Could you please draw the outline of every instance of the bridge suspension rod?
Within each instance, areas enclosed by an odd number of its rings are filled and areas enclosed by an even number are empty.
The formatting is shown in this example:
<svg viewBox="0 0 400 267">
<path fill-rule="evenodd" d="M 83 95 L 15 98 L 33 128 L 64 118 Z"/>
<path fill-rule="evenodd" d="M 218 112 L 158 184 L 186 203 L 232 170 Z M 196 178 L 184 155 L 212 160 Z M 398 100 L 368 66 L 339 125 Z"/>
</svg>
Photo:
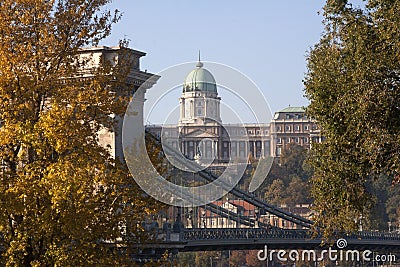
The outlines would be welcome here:
<svg viewBox="0 0 400 267">
<path fill-rule="evenodd" d="M 296 214 L 284 210 L 273 205 L 269 204 L 253 195 L 235 187 L 229 191 L 237 197 L 242 199 L 255 206 L 266 211 L 271 214 L 283 219 L 294 223 L 295 224 L 300 225 L 306 228 L 310 228 L 314 222 L 310 220 Z M 160 145 L 162 145 L 163 149 L 171 155 L 175 155 L 175 160 L 182 164 L 190 170 L 198 170 L 202 168 L 196 163 L 184 161 L 180 152 L 170 146 L 166 144 L 162 144 L 159 138 L 155 136 L 150 132 L 146 131 L 154 140 L 154 141 Z M 201 170 L 196 173 L 209 182 L 214 182 L 219 178 L 212 173 L 206 170 Z M 226 190 L 229 190 L 230 186 L 223 182 L 219 181 L 219 185 Z"/>
</svg>

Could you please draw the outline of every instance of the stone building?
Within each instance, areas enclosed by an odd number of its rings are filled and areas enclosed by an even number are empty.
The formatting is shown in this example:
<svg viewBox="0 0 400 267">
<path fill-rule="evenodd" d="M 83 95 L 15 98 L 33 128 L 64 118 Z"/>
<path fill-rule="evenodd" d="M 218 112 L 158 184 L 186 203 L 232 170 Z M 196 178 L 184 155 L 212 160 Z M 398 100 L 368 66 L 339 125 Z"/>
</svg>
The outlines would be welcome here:
<svg viewBox="0 0 400 267">
<path fill-rule="evenodd" d="M 92 70 L 100 66 L 102 60 L 107 61 L 114 66 L 126 59 L 129 60 L 130 69 L 126 79 L 126 88 L 121 88 L 121 91 L 116 93 L 124 94 L 130 98 L 136 91 L 136 96 L 144 103 L 145 92 L 156 83 L 158 76 L 140 69 L 140 58 L 146 55 L 146 53 L 128 48 L 122 48 L 118 46 L 109 47 L 107 46 L 99 46 L 80 49 L 79 59 L 89 61 L 85 65 L 78 78 L 85 79 L 90 78 Z M 114 117 L 116 124 L 116 128 L 114 132 L 111 132 L 105 129 L 102 130 L 98 133 L 99 137 L 99 143 L 103 146 L 109 148 L 111 155 L 115 158 L 117 157 L 123 160 L 122 137 L 121 133 L 122 125 L 122 118 Z M 141 108 L 143 114 L 143 105 Z"/>
<path fill-rule="evenodd" d="M 311 120 L 306 117 L 305 113 L 305 109 L 302 107 L 288 107 L 280 111 L 274 113 L 274 117 L 271 123 L 271 133 L 274 137 L 274 149 L 275 153 L 274 156 L 278 157 L 281 155 L 287 144 L 291 143 L 295 143 L 308 149 L 313 142 L 322 142 L 322 137 L 320 131 L 317 125 Z"/>
<path fill-rule="evenodd" d="M 180 117 L 177 125 L 147 125 L 146 130 L 163 139 L 163 142 L 179 150 L 187 157 L 191 159 L 201 158 L 205 161 L 211 161 L 215 165 L 222 165 L 232 160 L 236 162 L 247 162 L 250 158 L 257 159 L 268 157 L 280 157 L 287 144 L 296 143 L 308 149 L 313 142 L 321 142 L 320 132 L 316 124 L 305 116 L 305 109 L 301 107 L 289 107 L 275 113 L 272 122 L 240 124 L 223 124 L 221 118 L 220 103 L 221 99 L 218 94 L 217 83 L 214 77 L 199 60 L 195 68 L 187 76 L 183 83 L 182 94 L 179 100 L 180 106 Z"/>
</svg>

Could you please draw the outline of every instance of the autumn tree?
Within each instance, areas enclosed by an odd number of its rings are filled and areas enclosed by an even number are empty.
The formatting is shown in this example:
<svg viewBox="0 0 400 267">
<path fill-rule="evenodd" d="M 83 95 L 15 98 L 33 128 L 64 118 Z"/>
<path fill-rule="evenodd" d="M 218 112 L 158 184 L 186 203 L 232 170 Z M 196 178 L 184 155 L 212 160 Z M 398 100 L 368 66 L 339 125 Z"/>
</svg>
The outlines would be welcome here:
<svg viewBox="0 0 400 267">
<path fill-rule="evenodd" d="M 282 153 L 280 159 L 280 164 L 288 176 L 294 175 L 303 179 L 308 179 L 310 175 L 304 167 L 304 163 L 307 155 L 307 151 L 304 147 L 299 145 L 295 143 L 289 143 L 285 148 Z"/>
<path fill-rule="evenodd" d="M 112 158 L 109 150 L 99 145 L 97 133 L 103 129 L 113 132 L 115 128 L 112 117 L 123 113 L 128 101 L 124 89 L 132 92 L 133 88 L 126 88 L 126 75 L 131 62 L 123 60 L 124 56 L 120 55 L 120 64 L 116 65 L 102 57 L 97 68 L 80 56 L 83 47 L 96 45 L 110 33 L 112 24 L 118 21 L 120 13 L 107 11 L 105 7 L 111 0 L 50 0 L 46 1 L 24 0 L 2 0 L 0 4 L 0 120 L 0 159 L 1 163 L 0 182 L 0 266 L 63 266 L 116 265 L 125 261 L 118 249 L 111 249 L 109 242 L 120 241 L 122 246 L 141 237 L 140 220 L 154 209 L 137 187 L 124 166 Z"/>
<path fill-rule="evenodd" d="M 177 254 L 176 266 L 177 265 L 189 267 L 194 267 L 196 266 L 195 262 L 196 256 L 196 252 L 182 252 Z M 198 251 L 197 253 L 199 253 Z"/>
<path fill-rule="evenodd" d="M 248 251 L 247 251 L 245 259 L 246 259 L 246 266 L 257 267 L 261 267 L 266 266 L 265 262 L 259 260 L 257 254 L 258 254 L 258 250 L 250 250 Z"/>
<path fill-rule="evenodd" d="M 388 226 L 392 232 L 395 230 L 400 231 L 400 204 L 399 206 L 400 200 L 400 187 L 396 187 L 392 186 L 388 191 L 388 198 L 385 204 L 388 217 L 389 221 Z"/>
<path fill-rule="evenodd" d="M 280 164 L 274 163 L 268 176 L 262 187 L 265 200 L 270 203 L 278 206 L 284 204 L 290 206 L 294 206 L 297 204 L 303 204 L 310 203 L 311 199 L 309 187 L 309 178 L 312 176 L 308 166 L 305 161 L 308 154 L 308 150 L 298 144 L 290 143 L 285 149 L 280 158 Z"/>
<path fill-rule="evenodd" d="M 229 264 L 232 266 L 244 266 L 246 263 L 246 257 L 247 251 L 241 250 L 233 250 L 235 251 L 230 251 Z"/>
<path fill-rule="evenodd" d="M 308 72 L 305 78 L 305 92 L 311 103 L 307 110 L 308 116 L 317 120 L 326 139 L 323 143 L 313 145 L 312 154 L 310 161 L 315 172 L 312 181 L 312 193 L 316 210 L 316 226 L 323 227 L 325 235 L 329 236 L 335 231 L 355 231 L 373 204 L 371 195 L 366 186 L 367 182 L 383 174 L 395 183 L 399 181 L 400 167 L 400 119 L 400 63 L 400 1 L 368 0 L 364 9 L 355 8 L 346 0 L 328 0 L 324 8 L 324 20 L 325 30 L 318 44 L 313 47 L 308 56 Z"/>
<path fill-rule="evenodd" d="M 297 204 L 308 204 L 311 202 L 310 195 L 309 185 L 308 181 L 304 181 L 298 177 L 297 176 L 293 176 L 291 180 L 286 189 L 286 198 L 284 199 L 284 203 L 290 206 L 294 206 Z"/>
<path fill-rule="evenodd" d="M 276 179 L 270 184 L 265 192 L 265 200 L 270 204 L 279 206 L 283 204 L 285 204 L 284 203 L 283 199 L 287 197 L 284 182 L 280 179 Z"/>
<path fill-rule="evenodd" d="M 227 260 L 225 256 L 223 258 L 223 255 L 221 251 L 201 251 L 203 252 L 199 252 L 195 253 L 195 266 L 203 267 L 220 266 L 226 266 Z"/>
</svg>

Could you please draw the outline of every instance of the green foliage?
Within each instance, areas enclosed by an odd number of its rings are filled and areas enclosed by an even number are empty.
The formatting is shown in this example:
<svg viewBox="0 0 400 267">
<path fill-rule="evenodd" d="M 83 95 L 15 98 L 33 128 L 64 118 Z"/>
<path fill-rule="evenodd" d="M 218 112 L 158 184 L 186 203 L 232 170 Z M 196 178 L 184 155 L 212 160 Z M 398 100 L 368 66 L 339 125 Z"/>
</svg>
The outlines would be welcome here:
<svg viewBox="0 0 400 267">
<path fill-rule="evenodd" d="M 274 205 L 282 205 L 284 201 L 282 200 L 287 197 L 285 190 L 285 186 L 284 182 L 280 179 L 276 179 L 269 185 L 267 190 L 265 193 L 265 200 L 269 203 L 273 204 Z"/>
<path fill-rule="evenodd" d="M 394 182 L 399 179 L 400 167 L 400 159 L 398 155 L 400 151 L 400 110 L 398 105 L 400 98 L 400 63 L 400 45 L 400 5 L 399 1 L 374 1 L 370 0 L 366 10 L 355 9 L 344 1 L 327 1 L 324 10 L 324 23 L 326 27 L 319 43 L 313 47 L 308 56 L 308 72 L 305 78 L 305 92 L 311 103 L 307 110 L 308 116 L 317 120 L 326 139 L 323 144 L 314 144 L 309 162 L 315 171 L 312 181 L 312 194 L 317 213 L 315 226 L 324 228 L 325 235 L 329 236 L 335 231 L 355 231 L 361 220 L 373 204 L 371 193 L 367 191 L 366 183 L 382 174 L 392 177 Z"/>
<path fill-rule="evenodd" d="M 274 164 L 267 178 L 267 181 L 263 185 L 265 200 L 270 203 L 278 206 L 285 204 L 289 206 L 293 206 L 297 204 L 306 204 L 311 202 L 309 187 L 309 183 L 308 181 L 311 175 L 310 171 L 305 163 L 305 160 L 308 154 L 306 149 L 303 147 L 293 143 L 294 144 L 289 144 L 282 154 L 280 159 L 281 165 Z"/>
<path fill-rule="evenodd" d="M 285 148 L 281 156 L 280 160 L 280 164 L 286 173 L 286 174 L 290 176 L 294 175 L 303 178 L 301 179 L 306 179 L 310 177 L 310 174 L 304 164 L 307 154 L 307 150 L 303 147 L 294 143 L 289 143 Z"/>
<path fill-rule="evenodd" d="M 384 231 L 388 229 L 388 215 L 386 211 L 386 204 L 388 200 L 388 196 L 390 188 L 391 183 L 390 178 L 384 175 L 380 175 L 377 179 L 367 182 L 367 189 L 371 194 L 374 198 L 374 204 L 369 212 L 364 215 L 366 218 L 365 224 L 362 228 Z"/>
<path fill-rule="evenodd" d="M 398 186 L 393 186 L 389 188 L 388 193 L 388 198 L 385 204 L 387 215 L 388 213 L 388 217 L 390 224 L 391 222 L 392 229 L 396 229 L 400 232 L 400 204 L 399 206 L 400 200 L 400 187 Z"/>
</svg>

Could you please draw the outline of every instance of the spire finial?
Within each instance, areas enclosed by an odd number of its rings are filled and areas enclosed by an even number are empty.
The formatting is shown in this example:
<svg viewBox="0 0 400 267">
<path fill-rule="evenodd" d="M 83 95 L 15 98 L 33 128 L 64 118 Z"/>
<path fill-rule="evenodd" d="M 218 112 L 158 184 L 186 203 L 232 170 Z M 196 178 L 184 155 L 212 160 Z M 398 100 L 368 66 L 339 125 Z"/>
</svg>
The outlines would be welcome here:
<svg viewBox="0 0 400 267">
<path fill-rule="evenodd" d="M 201 62 L 201 58 L 200 49 L 198 52 L 198 64 L 197 62 L 196 67 L 200 68 L 203 67 L 203 63 Z"/>
</svg>

